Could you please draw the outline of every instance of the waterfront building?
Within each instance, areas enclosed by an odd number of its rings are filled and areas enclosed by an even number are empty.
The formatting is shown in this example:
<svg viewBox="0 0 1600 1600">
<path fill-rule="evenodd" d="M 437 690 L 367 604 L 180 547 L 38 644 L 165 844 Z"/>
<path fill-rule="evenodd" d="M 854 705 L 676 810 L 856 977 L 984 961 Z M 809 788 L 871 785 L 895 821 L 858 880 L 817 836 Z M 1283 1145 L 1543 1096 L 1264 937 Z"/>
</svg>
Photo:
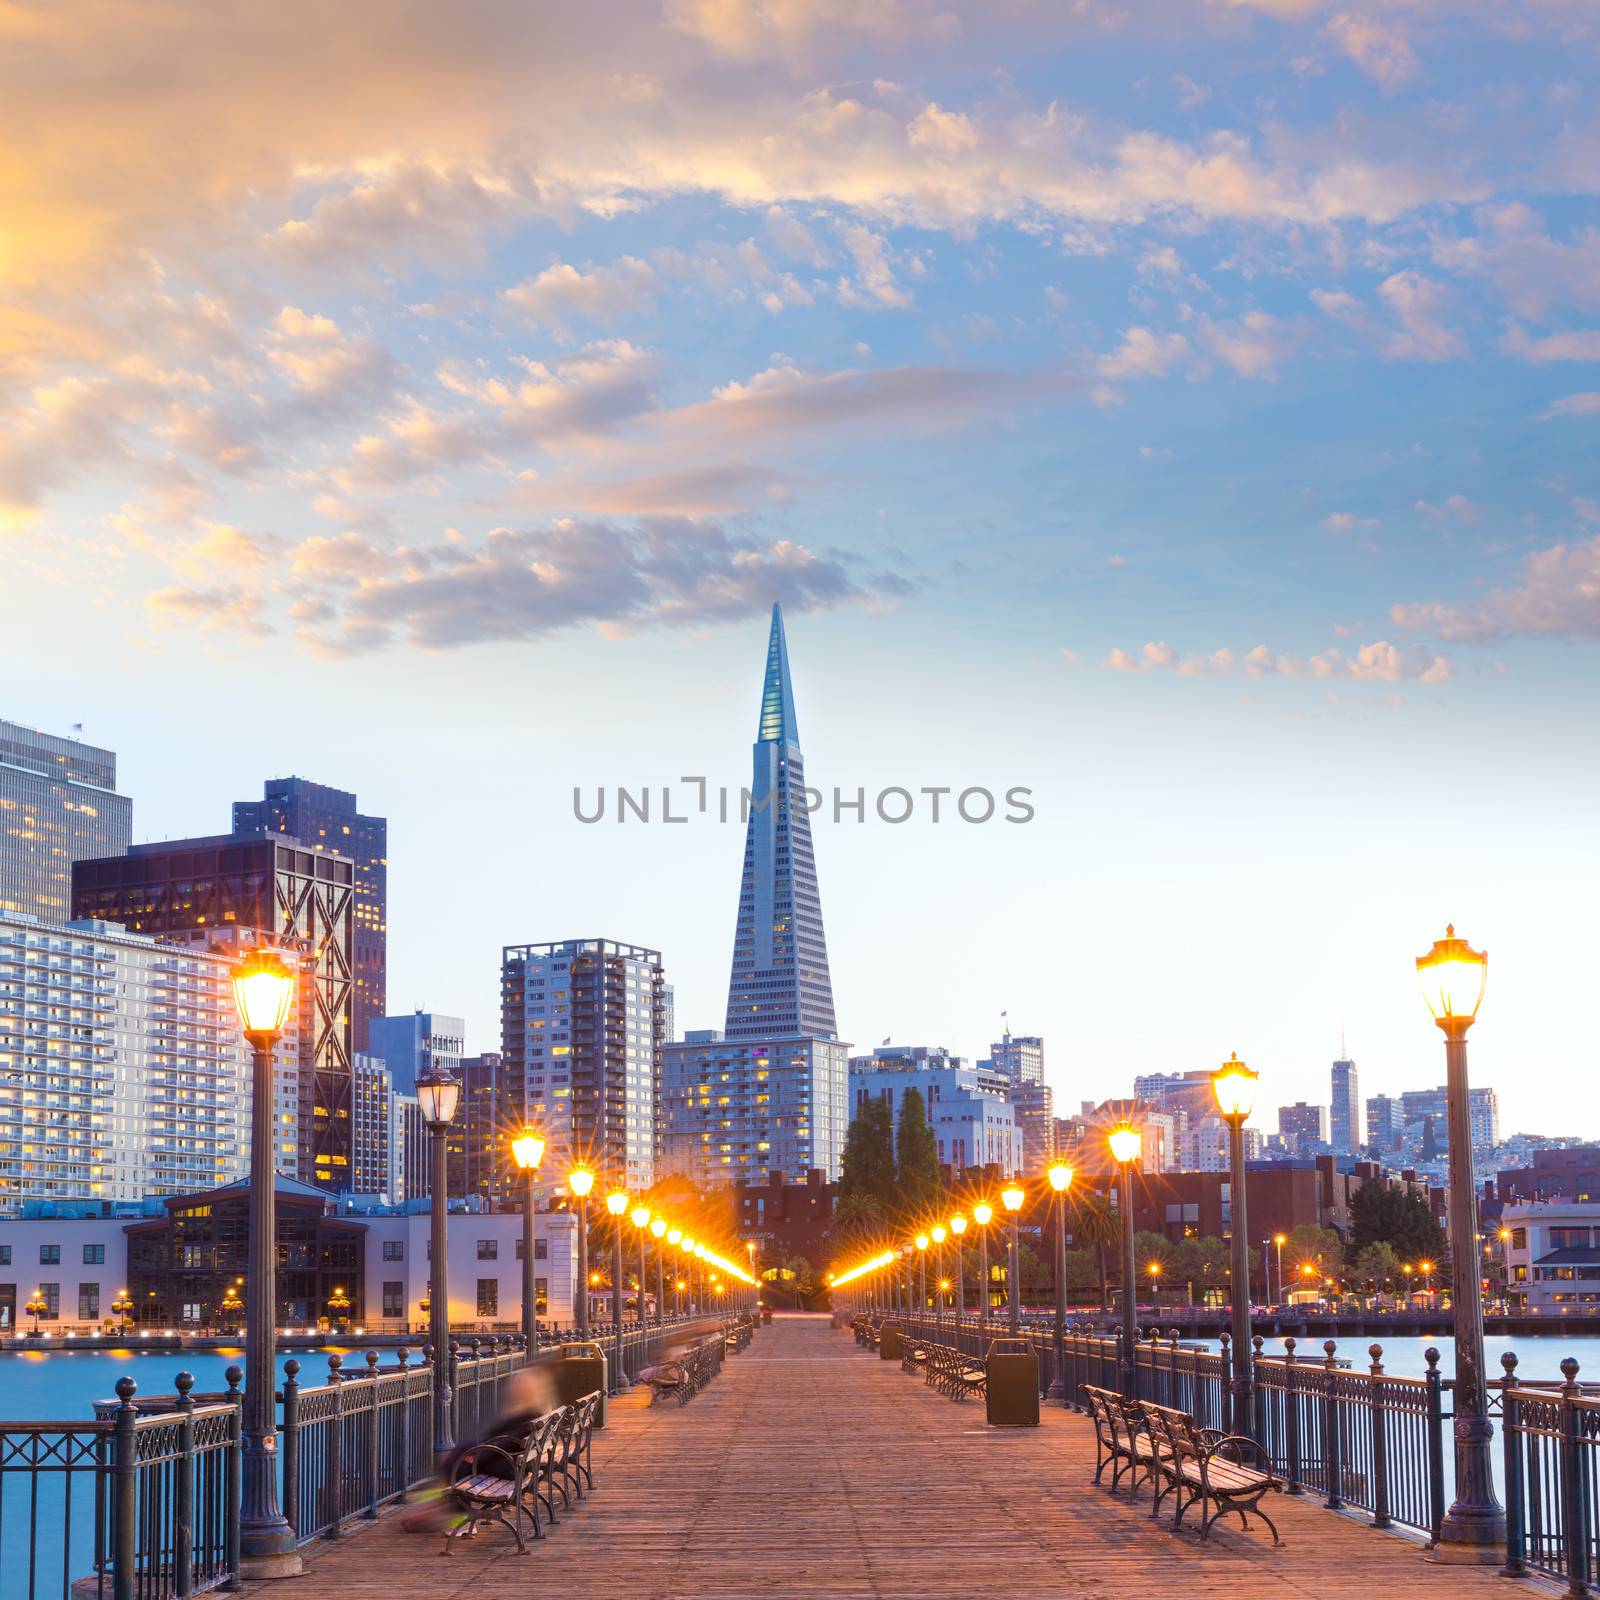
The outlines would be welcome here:
<svg viewBox="0 0 1600 1600">
<path fill-rule="evenodd" d="M 1312 1147 L 1329 1145 L 1329 1128 L 1328 1107 L 1298 1102 L 1291 1106 L 1280 1107 L 1278 1113 L 1278 1130 L 1290 1154 L 1309 1153 Z"/>
<path fill-rule="evenodd" d="M 0 1214 L 14 1214 L 31 1202 L 87 1200 L 110 1205 L 232 1180 L 248 1170 L 248 1053 L 238 1024 L 227 961 L 206 951 L 177 948 L 99 921 L 49 925 L 27 916 L 0 917 Z"/>
<path fill-rule="evenodd" d="M 431 1197 L 430 1134 L 422 1114 L 420 1103 L 415 1095 L 391 1092 L 390 1193 L 395 1203 L 408 1203 Z"/>
<path fill-rule="evenodd" d="M 295 838 L 312 850 L 333 852 L 350 859 L 354 869 L 351 960 L 351 1018 L 352 1052 L 383 1054 L 370 1040 L 370 1025 L 386 1012 L 387 860 L 387 818 L 361 813 L 354 793 L 296 777 L 267 780 L 261 801 L 235 801 L 231 812 L 235 834 L 270 832 Z"/>
<path fill-rule="evenodd" d="M 800 801 L 805 787 L 804 763 L 799 741 L 781 607 L 774 604 L 753 762 L 745 849 L 724 1034 L 727 1039 L 833 1038 L 837 1031 L 808 809 Z"/>
<path fill-rule="evenodd" d="M 418 1075 L 439 1068 L 459 1077 L 464 1046 L 465 1024 L 462 1018 L 418 1010 L 414 1012 L 374 1019 L 369 1029 L 373 1054 L 382 1058 L 389 1069 L 396 1093 L 414 1093 Z"/>
<path fill-rule="evenodd" d="M 502 1062 L 507 1106 L 513 1119 L 542 1129 L 548 1143 L 543 1171 L 552 1175 L 540 1190 L 548 1193 L 577 1158 L 592 1162 L 606 1181 L 621 1181 L 634 1193 L 650 1187 L 656 1172 L 658 1099 L 663 1035 L 661 954 L 656 950 L 607 939 L 576 939 L 505 947 L 502 962 Z"/>
<path fill-rule="evenodd" d="M 1600 1200 L 1555 1199 L 1516 1201 L 1502 1209 L 1500 1227 L 1509 1235 L 1501 1247 L 1507 1282 L 1507 1298 L 1519 1310 L 1557 1314 L 1583 1312 L 1593 1314 L 1600 1309 Z"/>
<path fill-rule="evenodd" d="M 1582 1144 L 1573 1146 L 1537 1149 L 1526 1167 L 1500 1170 L 1494 1185 L 1500 1200 L 1508 1204 L 1520 1201 L 1551 1200 L 1600 1204 L 1600 1144 Z"/>
<path fill-rule="evenodd" d="M 873 1097 L 886 1101 L 897 1126 L 905 1090 L 916 1087 L 923 1097 L 940 1164 L 959 1170 L 992 1166 L 1001 1177 L 1024 1171 L 1023 1137 L 1009 1098 L 1010 1080 L 986 1066 L 975 1066 L 940 1047 L 912 1046 L 882 1046 L 869 1055 L 849 1058 L 849 1090 L 852 1114 Z"/>
<path fill-rule="evenodd" d="M 351 1030 L 354 863 L 335 852 L 306 850 L 297 840 L 266 832 L 255 836 L 221 835 L 132 846 L 123 856 L 80 861 L 73 868 L 74 914 L 120 924 L 173 944 L 232 951 L 253 941 L 266 941 L 297 952 L 301 963 L 295 1034 L 298 1078 L 295 1168 L 300 1179 L 332 1191 L 351 1187 Z"/>
<path fill-rule="evenodd" d="M 1044 1054 L 1042 1037 L 1036 1036 L 1015 1036 L 1006 1028 L 1001 1039 L 992 1044 L 988 1066 L 1004 1075 L 1015 1085 L 1042 1085 L 1044 1081 Z"/>
<path fill-rule="evenodd" d="M 660 1172 L 680 1175 L 701 1186 L 740 1183 L 766 1184 L 777 1177 L 793 1185 L 805 1184 L 812 1169 L 837 1177 L 848 1119 L 848 1044 L 834 1039 L 802 1038 L 727 1041 L 717 1030 L 690 1030 L 684 1039 L 662 1046 Z"/>
<path fill-rule="evenodd" d="M 116 792 L 116 757 L 113 751 L 34 731 L 0 718 L 0 916 L 25 916 L 58 925 L 72 918 L 72 867 L 78 860 L 119 854 L 127 849 L 131 838 L 131 799 Z"/>
<path fill-rule="evenodd" d="M 393 1188 L 394 1166 L 391 1149 L 394 1122 L 392 1079 L 383 1060 L 357 1051 L 352 1060 L 350 1193 L 380 1195 L 394 1201 L 401 1198 Z"/>
<path fill-rule="evenodd" d="M 1354 1061 L 1342 1058 L 1333 1062 L 1331 1070 L 1331 1100 L 1329 1126 L 1329 1141 L 1335 1154 L 1353 1156 L 1359 1154 L 1362 1148 L 1361 1108 L 1358 1072 Z"/>
</svg>

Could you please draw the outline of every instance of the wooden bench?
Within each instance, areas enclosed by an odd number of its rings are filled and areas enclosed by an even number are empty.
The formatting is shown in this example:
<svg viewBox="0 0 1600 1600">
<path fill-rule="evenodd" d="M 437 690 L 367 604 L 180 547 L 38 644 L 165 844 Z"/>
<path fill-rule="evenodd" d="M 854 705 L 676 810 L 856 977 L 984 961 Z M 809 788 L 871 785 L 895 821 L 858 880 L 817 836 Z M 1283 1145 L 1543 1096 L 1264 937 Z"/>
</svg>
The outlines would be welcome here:
<svg viewBox="0 0 1600 1600">
<path fill-rule="evenodd" d="M 958 1401 L 970 1395 L 986 1396 L 987 1369 L 981 1358 L 969 1355 L 952 1346 L 932 1346 L 929 1350 L 929 1381 L 941 1392 Z"/>
<path fill-rule="evenodd" d="M 1248 1528 L 1248 1515 L 1255 1514 L 1270 1529 L 1275 1544 L 1281 1542 L 1275 1525 L 1259 1504 L 1268 1492 L 1281 1492 L 1282 1484 L 1272 1475 L 1270 1459 L 1260 1443 L 1244 1435 L 1227 1435 L 1199 1426 L 1189 1413 L 1143 1400 L 1138 1404 L 1150 1437 L 1162 1451 L 1156 1463 L 1158 1475 L 1154 1512 L 1168 1493 L 1174 1495 L 1174 1528 L 1181 1524 L 1188 1509 L 1199 1503 L 1202 1539 L 1208 1539 L 1211 1526 L 1222 1517 L 1237 1513 L 1244 1528 Z"/>
<path fill-rule="evenodd" d="M 646 1379 L 651 1389 L 651 1403 L 667 1398 L 675 1398 L 681 1406 L 705 1388 L 718 1369 L 722 1346 L 721 1338 L 711 1338 L 692 1346 L 679 1358 L 656 1368 Z"/>
<path fill-rule="evenodd" d="M 902 1333 L 902 1345 L 901 1362 L 902 1370 L 909 1373 L 914 1373 L 924 1366 L 930 1346 L 925 1341 L 915 1337 L 908 1333 Z"/>
<path fill-rule="evenodd" d="M 1113 1470 L 1109 1487 L 1114 1493 L 1125 1476 L 1132 1495 L 1144 1481 L 1158 1482 L 1157 1475 L 1167 1450 L 1166 1442 L 1152 1433 L 1140 1408 L 1117 1392 L 1085 1384 L 1083 1391 L 1088 1401 L 1095 1432 L 1097 1456 L 1093 1482 L 1100 1483 L 1107 1465 Z"/>
</svg>

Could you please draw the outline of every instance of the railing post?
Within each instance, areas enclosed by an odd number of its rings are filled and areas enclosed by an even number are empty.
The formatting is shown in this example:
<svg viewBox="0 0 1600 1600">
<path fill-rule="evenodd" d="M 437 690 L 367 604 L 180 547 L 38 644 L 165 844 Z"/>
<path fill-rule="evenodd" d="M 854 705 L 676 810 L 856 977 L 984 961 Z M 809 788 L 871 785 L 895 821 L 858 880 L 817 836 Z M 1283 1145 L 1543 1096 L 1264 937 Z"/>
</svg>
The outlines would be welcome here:
<svg viewBox="0 0 1600 1600">
<path fill-rule="evenodd" d="M 235 1590 L 241 1587 L 240 1558 L 242 1463 L 242 1398 L 240 1387 L 244 1373 L 238 1365 L 230 1365 L 225 1372 L 227 1403 L 232 1407 L 228 1427 L 228 1442 L 225 1470 L 223 1525 L 224 1563 L 227 1574 L 226 1589 Z"/>
<path fill-rule="evenodd" d="M 120 1402 L 114 1421 L 112 1463 L 112 1600 L 134 1600 L 136 1580 L 137 1540 L 137 1444 L 135 1434 L 137 1411 L 132 1401 L 138 1387 L 131 1377 L 125 1376 L 116 1383 L 115 1390 Z"/>
<path fill-rule="evenodd" d="M 448 1340 L 443 1366 L 445 1380 L 450 1387 L 450 1412 L 449 1417 L 452 1438 L 459 1438 L 461 1434 L 460 1412 L 461 1408 L 460 1340 L 452 1335 Z M 438 1441 L 434 1441 L 437 1450 Z"/>
<path fill-rule="evenodd" d="M 381 1439 L 381 1417 L 379 1380 L 378 1376 L 379 1354 L 375 1349 L 368 1349 L 365 1357 L 368 1369 L 369 1404 L 370 1408 L 367 1446 L 367 1476 L 368 1505 L 366 1513 L 367 1518 L 376 1518 L 379 1502 Z"/>
<path fill-rule="evenodd" d="M 301 1366 L 297 1359 L 289 1358 L 284 1365 L 284 1380 L 282 1388 L 282 1434 L 281 1438 L 283 1514 L 298 1538 L 300 1530 L 298 1524 L 300 1505 L 300 1451 L 297 1376 Z"/>
<path fill-rule="evenodd" d="M 410 1387 L 408 1366 L 409 1350 L 403 1346 L 397 1349 L 396 1358 L 400 1374 L 400 1390 L 401 1398 L 397 1469 L 397 1500 L 404 1504 L 408 1497 L 412 1456 Z"/>
<path fill-rule="evenodd" d="M 1325 1505 L 1331 1509 L 1342 1509 L 1341 1485 L 1342 1477 L 1341 1444 L 1337 1395 L 1337 1371 L 1335 1365 L 1336 1342 L 1330 1339 L 1324 1342 L 1325 1360 L 1323 1374 L 1324 1417 L 1323 1424 Z"/>
<path fill-rule="evenodd" d="M 183 1370 L 174 1380 L 178 1395 L 175 1408 L 179 1417 L 177 1446 L 174 1465 L 173 1583 L 174 1600 L 192 1600 L 193 1589 L 194 1474 L 193 1375 Z"/>
<path fill-rule="evenodd" d="M 1387 1422 L 1386 1394 L 1382 1361 L 1382 1346 L 1375 1343 L 1368 1348 L 1371 1361 L 1369 1388 L 1371 1435 L 1371 1453 L 1373 1476 L 1373 1525 L 1378 1528 L 1390 1527 L 1388 1483 Z"/>
<path fill-rule="evenodd" d="M 1444 1516 L 1444 1451 L 1442 1395 L 1441 1378 L 1438 1367 L 1440 1354 L 1436 1347 L 1430 1347 L 1423 1352 L 1426 1364 L 1427 1430 L 1426 1442 L 1428 1450 L 1430 1542 L 1437 1545 Z"/>
<path fill-rule="evenodd" d="M 340 1536 L 343 1511 L 343 1487 L 344 1463 L 342 1357 L 335 1353 L 328 1356 L 328 1380 L 333 1393 L 326 1454 L 327 1475 L 325 1487 L 331 1499 L 329 1514 L 325 1514 L 325 1537 L 332 1539 Z"/>
<path fill-rule="evenodd" d="M 1296 1340 L 1292 1335 L 1284 1338 L 1285 1353 L 1284 1382 L 1285 1432 L 1288 1478 L 1287 1493 L 1297 1496 L 1303 1494 L 1300 1428 L 1300 1412 L 1296 1362 Z"/>
<path fill-rule="evenodd" d="M 1261 1366 L 1265 1341 L 1262 1334 L 1252 1334 L 1251 1386 L 1251 1407 L 1254 1426 L 1252 1432 L 1254 1438 L 1266 1448 L 1266 1400 L 1261 1373 Z"/>
<path fill-rule="evenodd" d="M 1565 1382 L 1561 1392 L 1560 1449 L 1561 1520 L 1568 1579 L 1567 1594 L 1574 1598 L 1588 1595 L 1589 1551 L 1585 1512 L 1584 1461 L 1580 1443 L 1577 1405 L 1579 1362 L 1568 1356 L 1559 1365 Z"/>
<path fill-rule="evenodd" d="M 1504 1378 L 1502 1401 L 1503 1486 L 1505 1497 L 1506 1529 L 1507 1536 L 1504 1574 L 1510 1578 L 1525 1575 L 1525 1498 L 1522 1449 L 1519 1428 L 1519 1404 L 1515 1392 L 1517 1357 L 1512 1351 L 1501 1355 Z"/>
<path fill-rule="evenodd" d="M 1223 1328 L 1219 1335 L 1222 1400 L 1221 1413 L 1224 1432 L 1230 1435 L 1238 1433 L 1234 1416 L 1234 1395 L 1230 1377 L 1232 1370 L 1231 1331 Z"/>
</svg>

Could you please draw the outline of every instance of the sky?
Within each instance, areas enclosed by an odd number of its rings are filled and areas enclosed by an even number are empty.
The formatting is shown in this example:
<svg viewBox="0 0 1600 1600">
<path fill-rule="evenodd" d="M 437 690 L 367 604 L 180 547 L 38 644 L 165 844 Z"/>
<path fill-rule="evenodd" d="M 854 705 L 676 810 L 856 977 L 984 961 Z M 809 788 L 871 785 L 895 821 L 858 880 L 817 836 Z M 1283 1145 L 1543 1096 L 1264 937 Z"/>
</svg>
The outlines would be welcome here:
<svg viewBox="0 0 1600 1600">
<path fill-rule="evenodd" d="M 1127 1091 L 1133 1073 L 1212 1066 L 1234 1050 L 1263 1071 L 1261 1106 L 1320 1099 L 1342 1038 L 1367 1094 L 1436 1084 L 1443 1064 L 1411 967 L 1449 920 L 1492 958 L 1472 1070 L 1500 1090 L 1506 1129 L 1599 1135 L 1591 1030 L 1574 999 L 1592 992 L 1600 569 L 1600 20 L 1588 0 L 1075 0 L 599 0 L 573 5 L 86 0 L 73 8 L 0 0 L 0 608 L 7 665 L 0 715 L 117 749 L 139 839 L 218 831 L 265 778 L 293 772 L 351 789 L 391 821 L 390 1006 L 464 1014 L 473 1051 L 498 1045 L 498 952 L 506 943 L 601 935 L 660 948 L 685 1027 L 721 1026 L 743 837 L 714 794 L 748 781 L 770 604 L 784 604 L 809 780 L 869 808 L 812 819 L 842 1036 L 867 1049 L 886 1037 L 982 1056 L 1002 1025 L 1046 1036 L 1048 1074 L 1065 1106 Z M 1032 820 L 967 823 L 920 791 L 1028 788 Z M 616 786 L 654 791 L 652 822 L 615 821 Z M 886 787 L 913 792 L 911 820 L 883 821 L 870 803 Z"/>
</svg>

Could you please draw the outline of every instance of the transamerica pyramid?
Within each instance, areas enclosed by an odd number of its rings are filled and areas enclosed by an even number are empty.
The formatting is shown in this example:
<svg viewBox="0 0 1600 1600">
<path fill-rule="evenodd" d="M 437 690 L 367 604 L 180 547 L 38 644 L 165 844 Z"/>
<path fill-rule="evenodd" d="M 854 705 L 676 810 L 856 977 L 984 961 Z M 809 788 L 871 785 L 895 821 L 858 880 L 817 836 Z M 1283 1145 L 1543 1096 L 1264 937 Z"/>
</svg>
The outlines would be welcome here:
<svg viewBox="0 0 1600 1600">
<path fill-rule="evenodd" d="M 730 1040 L 805 1036 L 826 1039 L 836 1038 L 835 1014 L 808 811 L 796 804 L 804 787 L 804 765 L 799 743 L 781 606 L 774 603 L 753 761 L 751 796 L 724 1037 Z"/>
</svg>

